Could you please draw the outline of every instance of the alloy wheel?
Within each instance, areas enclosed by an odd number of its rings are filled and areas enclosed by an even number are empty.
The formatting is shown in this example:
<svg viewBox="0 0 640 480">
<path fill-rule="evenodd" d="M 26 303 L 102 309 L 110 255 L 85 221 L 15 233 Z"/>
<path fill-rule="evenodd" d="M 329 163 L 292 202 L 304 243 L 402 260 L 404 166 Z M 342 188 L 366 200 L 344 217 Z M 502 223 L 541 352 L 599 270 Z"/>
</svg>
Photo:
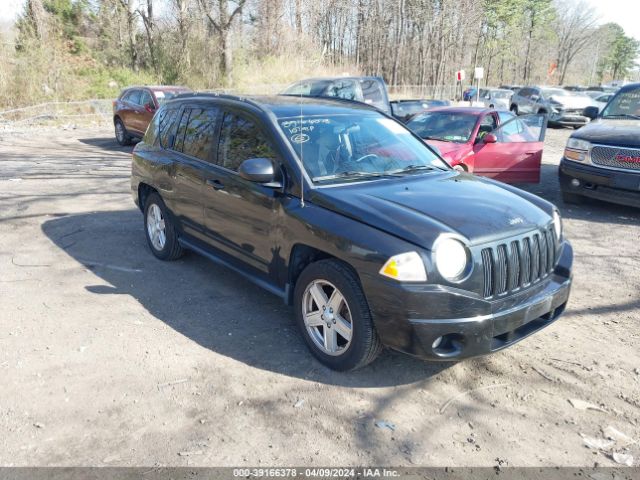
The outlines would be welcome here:
<svg viewBox="0 0 640 480">
<path fill-rule="evenodd" d="M 153 246 L 157 251 L 161 251 L 164 249 L 166 242 L 166 232 L 165 221 L 160 208 L 157 204 L 154 203 L 149 207 L 147 215 L 147 229 L 150 240 Z"/>
<path fill-rule="evenodd" d="M 350 346 L 353 334 L 353 324 L 350 310 L 343 294 L 332 284 L 325 280 L 315 280 L 309 284 L 305 290 L 302 300 L 302 314 L 307 331 L 314 344 L 325 354 L 335 356 L 345 353 Z"/>
</svg>

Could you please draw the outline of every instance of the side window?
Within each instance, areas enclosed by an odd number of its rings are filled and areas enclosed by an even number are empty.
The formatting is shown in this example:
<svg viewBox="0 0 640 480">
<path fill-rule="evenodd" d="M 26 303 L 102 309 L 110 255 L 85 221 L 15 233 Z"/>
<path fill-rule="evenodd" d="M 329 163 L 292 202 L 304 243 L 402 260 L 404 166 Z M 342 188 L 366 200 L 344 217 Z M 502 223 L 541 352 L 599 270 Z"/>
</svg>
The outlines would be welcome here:
<svg viewBox="0 0 640 480">
<path fill-rule="evenodd" d="M 218 147 L 218 154 L 217 163 L 221 166 L 234 171 L 237 171 L 241 163 L 245 160 L 252 158 L 266 158 L 275 159 L 277 156 L 270 143 L 266 137 L 254 122 L 236 114 L 226 113 L 225 112 Z"/>
<path fill-rule="evenodd" d="M 514 143 L 537 142 L 544 140 L 545 120 L 544 115 L 530 115 L 528 116 L 515 118 L 503 124 L 495 131 L 497 138 L 500 143 Z"/>
<path fill-rule="evenodd" d="M 206 161 L 210 161 L 215 131 L 215 125 L 217 113 L 217 109 L 211 108 L 194 108 L 191 111 L 187 125 L 182 148 L 183 153 L 200 159 Z"/>
<path fill-rule="evenodd" d="M 522 97 L 529 98 L 531 94 L 532 90 L 531 88 L 524 88 L 519 91 L 518 95 Z"/>
<path fill-rule="evenodd" d="M 184 143 L 185 135 L 190 114 L 191 110 L 190 108 L 185 108 L 182 113 L 176 134 L 173 145 L 173 150 L 177 151 L 182 152 Z"/>
<path fill-rule="evenodd" d="M 135 89 L 126 94 L 124 100 L 132 104 L 140 104 L 140 98 L 141 94 L 140 90 Z"/>
<path fill-rule="evenodd" d="M 140 105 L 144 106 L 150 103 L 153 105 L 153 101 L 151 95 L 148 91 L 146 91 L 146 90 L 142 92 L 140 100 Z"/>
<path fill-rule="evenodd" d="M 372 79 L 365 79 L 360 81 L 360 85 L 362 90 L 362 94 L 366 103 L 370 103 L 376 105 L 384 101 L 384 94 L 381 87 L 377 81 Z"/>
<path fill-rule="evenodd" d="M 149 124 L 147 128 L 146 132 L 143 138 L 143 142 L 148 145 L 155 145 L 158 138 L 160 119 L 161 114 L 164 114 L 164 112 L 159 112 L 159 114 L 155 115 L 152 120 Z"/>
<path fill-rule="evenodd" d="M 357 100 L 357 89 L 356 85 L 354 81 L 346 80 L 339 80 L 332 83 L 327 89 L 327 96 L 340 98 L 352 100 Z"/>
<path fill-rule="evenodd" d="M 165 109 L 160 111 L 157 115 L 159 124 L 159 129 L 160 145 L 164 148 L 171 148 L 171 132 L 175 130 L 173 127 L 177 116 L 178 110 L 176 109 Z"/>
<path fill-rule="evenodd" d="M 486 114 L 481 120 L 477 136 L 477 139 L 481 139 L 487 134 L 493 131 L 497 126 L 497 122 L 495 116 L 492 114 Z"/>
<path fill-rule="evenodd" d="M 312 88 L 310 82 L 302 82 L 295 84 L 287 89 L 284 93 L 291 95 L 310 95 Z"/>
</svg>

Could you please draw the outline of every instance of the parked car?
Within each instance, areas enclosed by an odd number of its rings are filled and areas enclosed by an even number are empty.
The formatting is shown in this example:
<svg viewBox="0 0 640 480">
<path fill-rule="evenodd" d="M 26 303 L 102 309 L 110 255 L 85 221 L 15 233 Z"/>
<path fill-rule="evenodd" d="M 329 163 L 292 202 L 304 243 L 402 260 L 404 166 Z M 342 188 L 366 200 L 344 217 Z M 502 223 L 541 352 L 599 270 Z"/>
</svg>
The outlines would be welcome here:
<svg viewBox="0 0 640 480">
<path fill-rule="evenodd" d="M 318 97 L 339 98 L 357 101 L 372 105 L 386 113 L 391 114 L 391 110 L 387 88 L 384 80 L 380 77 L 335 77 L 333 78 L 317 78 L 307 79 L 296 82 L 285 89 L 281 94 L 288 95 Z"/>
<path fill-rule="evenodd" d="M 559 168 L 560 182 L 563 200 L 568 203 L 579 203 L 586 197 L 631 206 L 640 207 L 640 83 L 635 83 L 621 88 L 599 114 L 597 106 L 588 107 L 584 113 L 595 121 L 573 133 L 567 143 Z"/>
<path fill-rule="evenodd" d="M 113 118 L 116 140 L 121 145 L 129 145 L 134 138 L 141 138 L 145 133 L 147 128 L 157 109 L 168 100 L 181 93 L 191 92 L 189 88 L 178 86 L 138 86 L 125 88 L 113 103 Z"/>
<path fill-rule="evenodd" d="M 479 102 L 485 107 L 490 108 L 494 108 L 498 110 L 509 110 L 511 98 L 515 92 L 505 89 L 486 88 L 484 89 L 480 89 L 479 96 Z"/>
<path fill-rule="evenodd" d="M 240 273 L 290 303 L 304 341 L 318 361 L 337 370 L 355 369 L 373 361 L 383 345 L 427 359 L 454 360 L 501 350 L 555 321 L 565 308 L 571 284 L 572 248 L 563 235 L 559 213 L 551 203 L 514 187 L 453 170 L 418 137 L 400 123 L 367 105 L 326 99 L 277 97 L 245 98 L 224 95 L 198 94 L 182 96 L 160 108 L 145 136 L 133 151 L 131 187 L 133 198 L 142 211 L 148 247 L 159 260 L 177 259 L 186 247 Z"/>
<path fill-rule="evenodd" d="M 510 110 L 516 114 L 548 114 L 549 125 L 568 126 L 578 128 L 588 123 L 589 119 L 583 115 L 584 109 L 592 104 L 591 99 L 584 95 L 571 93 L 565 89 L 554 87 L 525 87 L 512 97 Z"/>
<path fill-rule="evenodd" d="M 395 100 L 390 102 L 391 110 L 393 116 L 404 123 L 405 123 L 416 114 L 424 111 L 430 108 L 450 105 L 450 101 L 444 100 L 423 99 L 421 100 Z"/>
<path fill-rule="evenodd" d="M 408 122 L 407 126 L 431 145 L 437 148 L 452 167 L 508 183 L 539 183 L 541 163 L 546 123 L 545 115 L 537 115 L 517 118 L 511 113 L 476 107 L 450 107 L 433 109 L 417 115 Z"/>
<path fill-rule="evenodd" d="M 471 102 L 475 100 L 477 96 L 477 91 L 479 90 L 475 87 L 470 87 L 463 91 L 463 101 L 469 101 Z"/>
<path fill-rule="evenodd" d="M 604 108 L 611 98 L 613 98 L 614 94 L 610 93 L 602 93 L 601 91 L 601 94 L 593 99 L 593 101 L 594 105 L 598 107 L 599 111 L 600 111 Z"/>
</svg>

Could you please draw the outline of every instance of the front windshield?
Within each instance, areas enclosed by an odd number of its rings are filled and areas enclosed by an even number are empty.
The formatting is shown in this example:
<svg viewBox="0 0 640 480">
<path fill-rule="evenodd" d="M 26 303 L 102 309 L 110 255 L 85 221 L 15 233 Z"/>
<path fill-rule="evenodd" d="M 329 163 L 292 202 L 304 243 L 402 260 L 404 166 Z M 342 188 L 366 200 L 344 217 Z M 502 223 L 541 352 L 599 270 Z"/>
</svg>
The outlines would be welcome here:
<svg viewBox="0 0 640 480">
<path fill-rule="evenodd" d="M 605 117 L 613 117 L 617 116 L 635 118 L 640 118 L 640 87 L 639 87 L 621 92 L 614 96 L 604 110 L 602 116 Z"/>
<path fill-rule="evenodd" d="M 407 123 L 407 127 L 424 139 L 463 143 L 468 142 L 476 125 L 477 117 L 466 113 L 434 111 L 425 113 L 416 117 Z"/>
<path fill-rule="evenodd" d="M 185 92 L 177 91 L 154 91 L 154 93 L 159 105 L 162 105 L 177 95 Z"/>
<path fill-rule="evenodd" d="M 493 90 L 491 93 L 494 99 L 495 98 L 502 99 L 506 99 L 510 98 L 513 94 L 511 91 L 503 90 Z"/>
<path fill-rule="evenodd" d="M 556 96 L 570 96 L 573 95 L 569 92 L 565 90 L 561 89 L 543 89 L 542 92 L 543 93 L 545 97 Z"/>
<path fill-rule="evenodd" d="M 422 142 L 411 134 L 407 129 L 395 121 L 378 114 L 361 114 L 355 115 L 348 114 L 342 115 L 302 116 L 279 119 L 279 125 L 314 182 L 326 182 L 338 179 L 347 180 L 370 177 L 403 175 L 425 170 L 445 170 L 449 167 Z"/>
</svg>

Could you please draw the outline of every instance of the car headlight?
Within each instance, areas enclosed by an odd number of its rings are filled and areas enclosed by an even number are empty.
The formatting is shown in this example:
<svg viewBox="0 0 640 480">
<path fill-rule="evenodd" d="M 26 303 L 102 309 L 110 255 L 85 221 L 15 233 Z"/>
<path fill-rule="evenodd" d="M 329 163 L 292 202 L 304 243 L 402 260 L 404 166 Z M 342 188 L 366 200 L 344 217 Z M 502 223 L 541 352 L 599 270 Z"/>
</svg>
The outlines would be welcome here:
<svg viewBox="0 0 640 480">
<path fill-rule="evenodd" d="M 574 138 L 570 138 L 567 143 L 564 153 L 565 158 L 570 160 L 582 162 L 588 160 L 589 152 L 591 146 L 591 142 Z"/>
<path fill-rule="evenodd" d="M 427 276 L 424 264 L 419 254 L 413 251 L 391 256 L 379 271 L 381 275 L 400 281 L 415 282 L 423 282 L 427 280 Z"/>
<path fill-rule="evenodd" d="M 560 241 L 562 234 L 562 222 L 561 217 L 558 211 L 554 209 L 553 214 L 553 224 L 556 237 L 558 241 Z"/>
<path fill-rule="evenodd" d="M 439 273 L 446 279 L 452 281 L 460 279 L 466 271 L 470 259 L 470 255 L 466 246 L 458 240 L 451 238 L 444 238 L 438 240 L 435 245 L 434 254 L 434 260 Z"/>
</svg>

